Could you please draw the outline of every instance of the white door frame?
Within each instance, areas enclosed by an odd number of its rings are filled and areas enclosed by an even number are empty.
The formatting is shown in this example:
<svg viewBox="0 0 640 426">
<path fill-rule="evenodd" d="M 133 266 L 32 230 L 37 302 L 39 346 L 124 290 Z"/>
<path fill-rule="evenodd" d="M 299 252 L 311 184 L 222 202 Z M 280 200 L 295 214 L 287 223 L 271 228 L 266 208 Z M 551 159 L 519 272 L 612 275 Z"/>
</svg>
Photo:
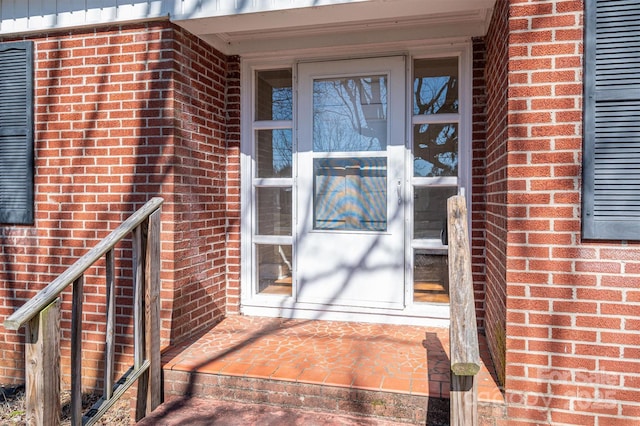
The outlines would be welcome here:
<svg viewBox="0 0 640 426">
<path fill-rule="evenodd" d="M 422 42 L 408 44 L 371 47 L 369 55 L 362 55 L 362 48 L 341 49 L 340 56 L 336 56 L 336 51 L 330 49 L 293 52 L 289 55 L 278 54 L 277 58 L 271 55 L 253 56 L 242 59 L 241 74 L 242 81 L 241 102 L 242 107 L 241 120 L 241 242 L 240 305 L 241 313 L 248 315 L 285 317 L 290 318 L 316 318 L 402 324 L 415 324 L 433 326 L 448 326 L 449 308 L 447 304 L 412 304 L 409 299 L 406 307 L 400 310 L 378 309 L 354 309 L 347 311 L 343 307 L 309 306 L 305 309 L 297 306 L 294 297 L 274 297 L 270 295 L 255 294 L 253 283 L 255 268 L 252 261 L 253 233 L 253 219 L 252 214 L 254 194 L 252 175 L 253 154 L 252 121 L 253 98 L 252 89 L 255 70 L 289 68 L 293 70 L 293 86 L 297 86 L 296 64 L 301 59 L 308 61 L 365 58 L 402 54 L 407 55 L 406 84 L 406 93 L 410 94 L 412 89 L 411 72 L 411 59 L 415 57 L 432 57 L 459 56 L 460 79 L 460 168 L 459 179 L 461 190 L 466 196 L 469 204 L 471 199 L 471 131 L 472 85 L 472 52 L 470 40 L 458 40 L 439 45 Z M 412 225 L 413 205 L 409 196 L 405 208 L 405 295 L 411 295 L 413 283 L 413 260 Z M 411 118 L 408 112 L 405 118 L 406 131 L 406 173 L 405 194 L 410 193 L 409 179 L 412 173 L 411 134 Z M 294 96 L 294 124 L 296 120 L 297 101 Z M 411 96 L 407 96 L 407 110 L 410 111 Z M 298 219 L 294 208 L 293 217 L 294 225 Z M 295 198 L 296 183 L 292 178 Z M 293 274 L 294 284 L 296 279 L 296 270 Z M 294 167 L 298 166 L 294 157 Z M 294 128 L 294 136 L 298 130 Z"/>
<path fill-rule="evenodd" d="M 405 129 L 405 56 L 299 63 L 298 68 L 298 116 L 297 175 L 296 179 L 298 218 L 296 237 L 297 275 L 298 285 L 294 294 L 298 307 L 308 303 L 324 305 L 341 305 L 348 309 L 358 307 L 404 309 L 404 247 Z M 384 129 L 377 129 L 384 136 L 385 145 L 371 151 L 348 151 L 349 147 L 343 147 L 338 151 L 317 152 L 314 147 L 316 135 L 314 131 L 314 82 L 318 80 L 348 78 L 374 75 L 384 77 L 385 105 Z M 384 216 L 384 230 L 355 230 L 315 229 L 315 195 L 316 187 L 314 165 L 316 161 L 341 162 L 364 158 L 384 163 L 384 180 L 385 192 L 384 209 L 379 212 L 380 217 Z M 360 179 L 345 179 L 341 181 L 334 176 L 330 182 L 360 181 Z M 341 97 L 336 96 L 336 102 L 341 103 Z M 380 178 L 366 178 L 379 182 Z M 335 93 L 342 92 L 330 86 Z M 353 191 L 361 196 L 363 191 Z"/>
</svg>

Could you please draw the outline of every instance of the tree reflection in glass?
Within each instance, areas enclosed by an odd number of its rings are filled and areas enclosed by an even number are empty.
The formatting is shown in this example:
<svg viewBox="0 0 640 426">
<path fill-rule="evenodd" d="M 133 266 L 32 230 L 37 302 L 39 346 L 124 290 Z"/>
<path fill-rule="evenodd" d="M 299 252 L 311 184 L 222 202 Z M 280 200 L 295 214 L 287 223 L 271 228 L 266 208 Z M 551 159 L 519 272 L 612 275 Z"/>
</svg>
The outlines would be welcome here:
<svg viewBox="0 0 640 426">
<path fill-rule="evenodd" d="M 413 104 L 413 115 L 453 113 L 457 113 L 459 104 L 458 89 L 458 58 L 452 58 L 420 59 L 414 61 Z"/>
<path fill-rule="evenodd" d="M 386 150 L 387 140 L 387 78 L 383 76 L 359 77 L 315 80 L 313 86 L 313 152 L 340 152 L 379 151 Z"/>
<path fill-rule="evenodd" d="M 458 124 L 424 124 L 414 126 L 414 175 L 420 177 L 428 177 L 457 176 L 458 160 Z"/>
<path fill-rule="evenodd" d="M 293 108 L 292 73 L 290 68 L 278 70 L 258 71 L 256 74 L 257 88 L 256 92 L 255 113 L 256 120 L 291 120 Z"/>
<path fill-rule="evenodd" d="M 414 63 L 413 98 L 413 115 L 457 114 L 459 110 L 458 77 L 458 58 L 445 58 L 418 59 Z M 413 148 L 414 160 L 414 175 L 420 177 L 456 176 L 458 163 L 458 125 L 454 123 L 432 123 L 415 125 L 414 130 Z"/>
</svg>

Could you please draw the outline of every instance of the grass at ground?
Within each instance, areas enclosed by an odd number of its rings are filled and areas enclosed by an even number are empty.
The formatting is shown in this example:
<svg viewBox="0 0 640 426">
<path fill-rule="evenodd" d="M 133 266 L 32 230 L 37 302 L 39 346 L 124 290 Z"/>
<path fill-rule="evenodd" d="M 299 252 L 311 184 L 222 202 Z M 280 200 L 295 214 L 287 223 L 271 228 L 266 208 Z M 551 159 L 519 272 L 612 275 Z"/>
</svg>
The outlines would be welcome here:
<svg viewBox="0 0 640 426">
<path fill-rule="evenodd" d="M 26 424 L 26 418 L 24 386 L 10 387 L 3 387 L 0 387 L 0 425 L 7 426 L 22 425 Z M 112 425 L 121 426 L 133 424 L 130 415 L 130 399 L 123 398 L 113 406 L 97 424 L 100 425 Z M 70 425 L 70 392 L 61 392 L 61 426 L 65 426 Z M 83 397 L 83 408 L 87 409 L 97 401 L 98 397 L 90 394 L 85 394 Z"/>
</svg>

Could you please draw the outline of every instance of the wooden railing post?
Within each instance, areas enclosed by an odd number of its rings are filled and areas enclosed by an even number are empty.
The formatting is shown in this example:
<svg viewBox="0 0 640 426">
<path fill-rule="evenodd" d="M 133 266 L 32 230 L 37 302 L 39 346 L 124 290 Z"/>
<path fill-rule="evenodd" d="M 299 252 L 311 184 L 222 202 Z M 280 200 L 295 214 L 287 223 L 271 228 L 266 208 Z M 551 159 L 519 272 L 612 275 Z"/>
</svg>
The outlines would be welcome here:
<svg viewBox="0 0 640 426">
<path fill-rule="evenodd" d="M 73 283 L 72 294 L 71 340 L 71 426 L 82 426 L 82 321 L 84 297 L 84 275 L 80 275 Z"/>
<path fill-rule="evenodd" d="M 60 419 L 60 300 L 57 299 L 26 323 L 25 350 L 26 372 L 26 406 L 27 424 L 40 426 L 59 425 Z"/>
<path fill-rule="evenodd" d="M 138 403 L 136 409 L 136 421 L 150 414 L 162 401 L 161 363 L 160 352 L 160 227 L 160 211 L 156 211 L 150 215 L 147 223 L 146 241 L 142 243 L 145 258 L 144 267 L 144 325 L 144 347 L 145 357 L 150 363 L 148 371 L 140 377 L 138 388 Z M 143 239 L 145 234 L 143 229 Z"/>
<path fill-rule="evenodd" d="M 145 296 L 146 304 L 145 308 L 147 321 L 145 329 L 146 343 L 146 358 L 150 361 L 149 374 L 149 384 L 147 400 L 147 415 L 162 403 L 162 383 L 161 376 L 162 372 L 160 352 L 160 269 L 161 231 L 160 210 L 149 215 L 149 222 L 145 269 L 147 294 Z"/>
<path fill-rule="evenodd" d="M 160 215 L 163 198 L 156 197 L 150 200 L 3 322 L 7 330 L 17 330 L 21 327 L 26 326 L 27 420 L 29 424 L 49 426 L 59 424 L 60 402 L 60 327 L 59 296 L 73 282 L 71 324 L 71 424 L 75 426 L 95 424 L 118 399 L 139 379 L 138 391 L 142 393 L 136 413 L 143 417 L 148 414 L 162 402 L 160 344 Z M 83 417 L 82 411 L 82 319 L 84 272 L 96 262 L 105 255 L 107 307 L 104 394 Z M 114 381 L 115 341 L 115 271 L 114 246 L 129 233 L 133 233 L 134 297 L 134 365 L 116 381 Z"/>
<path fill-rule="evenodd" d="M 455 196 L 448 199 L 448 246 L 450 306 L 451 313 L 450 326 L 451 387 L 450 392 L 450 424 L 455 426 L 464 425 L 474 426 L 478 424 L 477 395 L 477 382 L 475 378 L 480 369 L 480 361 L 472 277 L 467 220 L 467 210 L 464 196 Z"/>
<path fill-rule="evenodd" d="M 107 400 L 111 398 L 113 394 L 114 376 L 115 350 L 115 315 L 116 311 L 115 282 L 115 269 L 114 250 L 111 250 L 106 253 L 105 261 L 106 273 L 106 293 L 107 313 L 106 336 L 105 342 L 106 350 L 104 376 L 104 396 Z"/>
</svg>

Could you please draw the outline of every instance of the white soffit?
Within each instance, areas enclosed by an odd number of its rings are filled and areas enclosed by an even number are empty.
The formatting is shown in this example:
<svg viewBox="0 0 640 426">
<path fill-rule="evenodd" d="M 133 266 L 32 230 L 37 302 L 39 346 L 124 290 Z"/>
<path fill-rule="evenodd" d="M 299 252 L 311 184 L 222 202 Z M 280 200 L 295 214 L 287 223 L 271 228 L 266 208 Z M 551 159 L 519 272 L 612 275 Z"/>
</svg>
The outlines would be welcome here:
<svg viewBox="0 0 640 426">
<path fill-rule="evenodd" d="M 323 0 L 289 1 L 289 8 L 277 9 L 246 8 L 241 11 L 237 9 L 233 12 L 203 6 L 187 14 L 171 16 L 171 20 L 209 43 L 225 54 L 244 55 L 291 50 L 388 43 L 398 44 L 419 40 L 480 36 L 485 34 L 495 0 L 359 0 L 353 1 Z M 258 1 L 259 4 L 281 3 L 285 0 Z M 304 8 L 299 5 L 312 3 Z"/>
</svg>

